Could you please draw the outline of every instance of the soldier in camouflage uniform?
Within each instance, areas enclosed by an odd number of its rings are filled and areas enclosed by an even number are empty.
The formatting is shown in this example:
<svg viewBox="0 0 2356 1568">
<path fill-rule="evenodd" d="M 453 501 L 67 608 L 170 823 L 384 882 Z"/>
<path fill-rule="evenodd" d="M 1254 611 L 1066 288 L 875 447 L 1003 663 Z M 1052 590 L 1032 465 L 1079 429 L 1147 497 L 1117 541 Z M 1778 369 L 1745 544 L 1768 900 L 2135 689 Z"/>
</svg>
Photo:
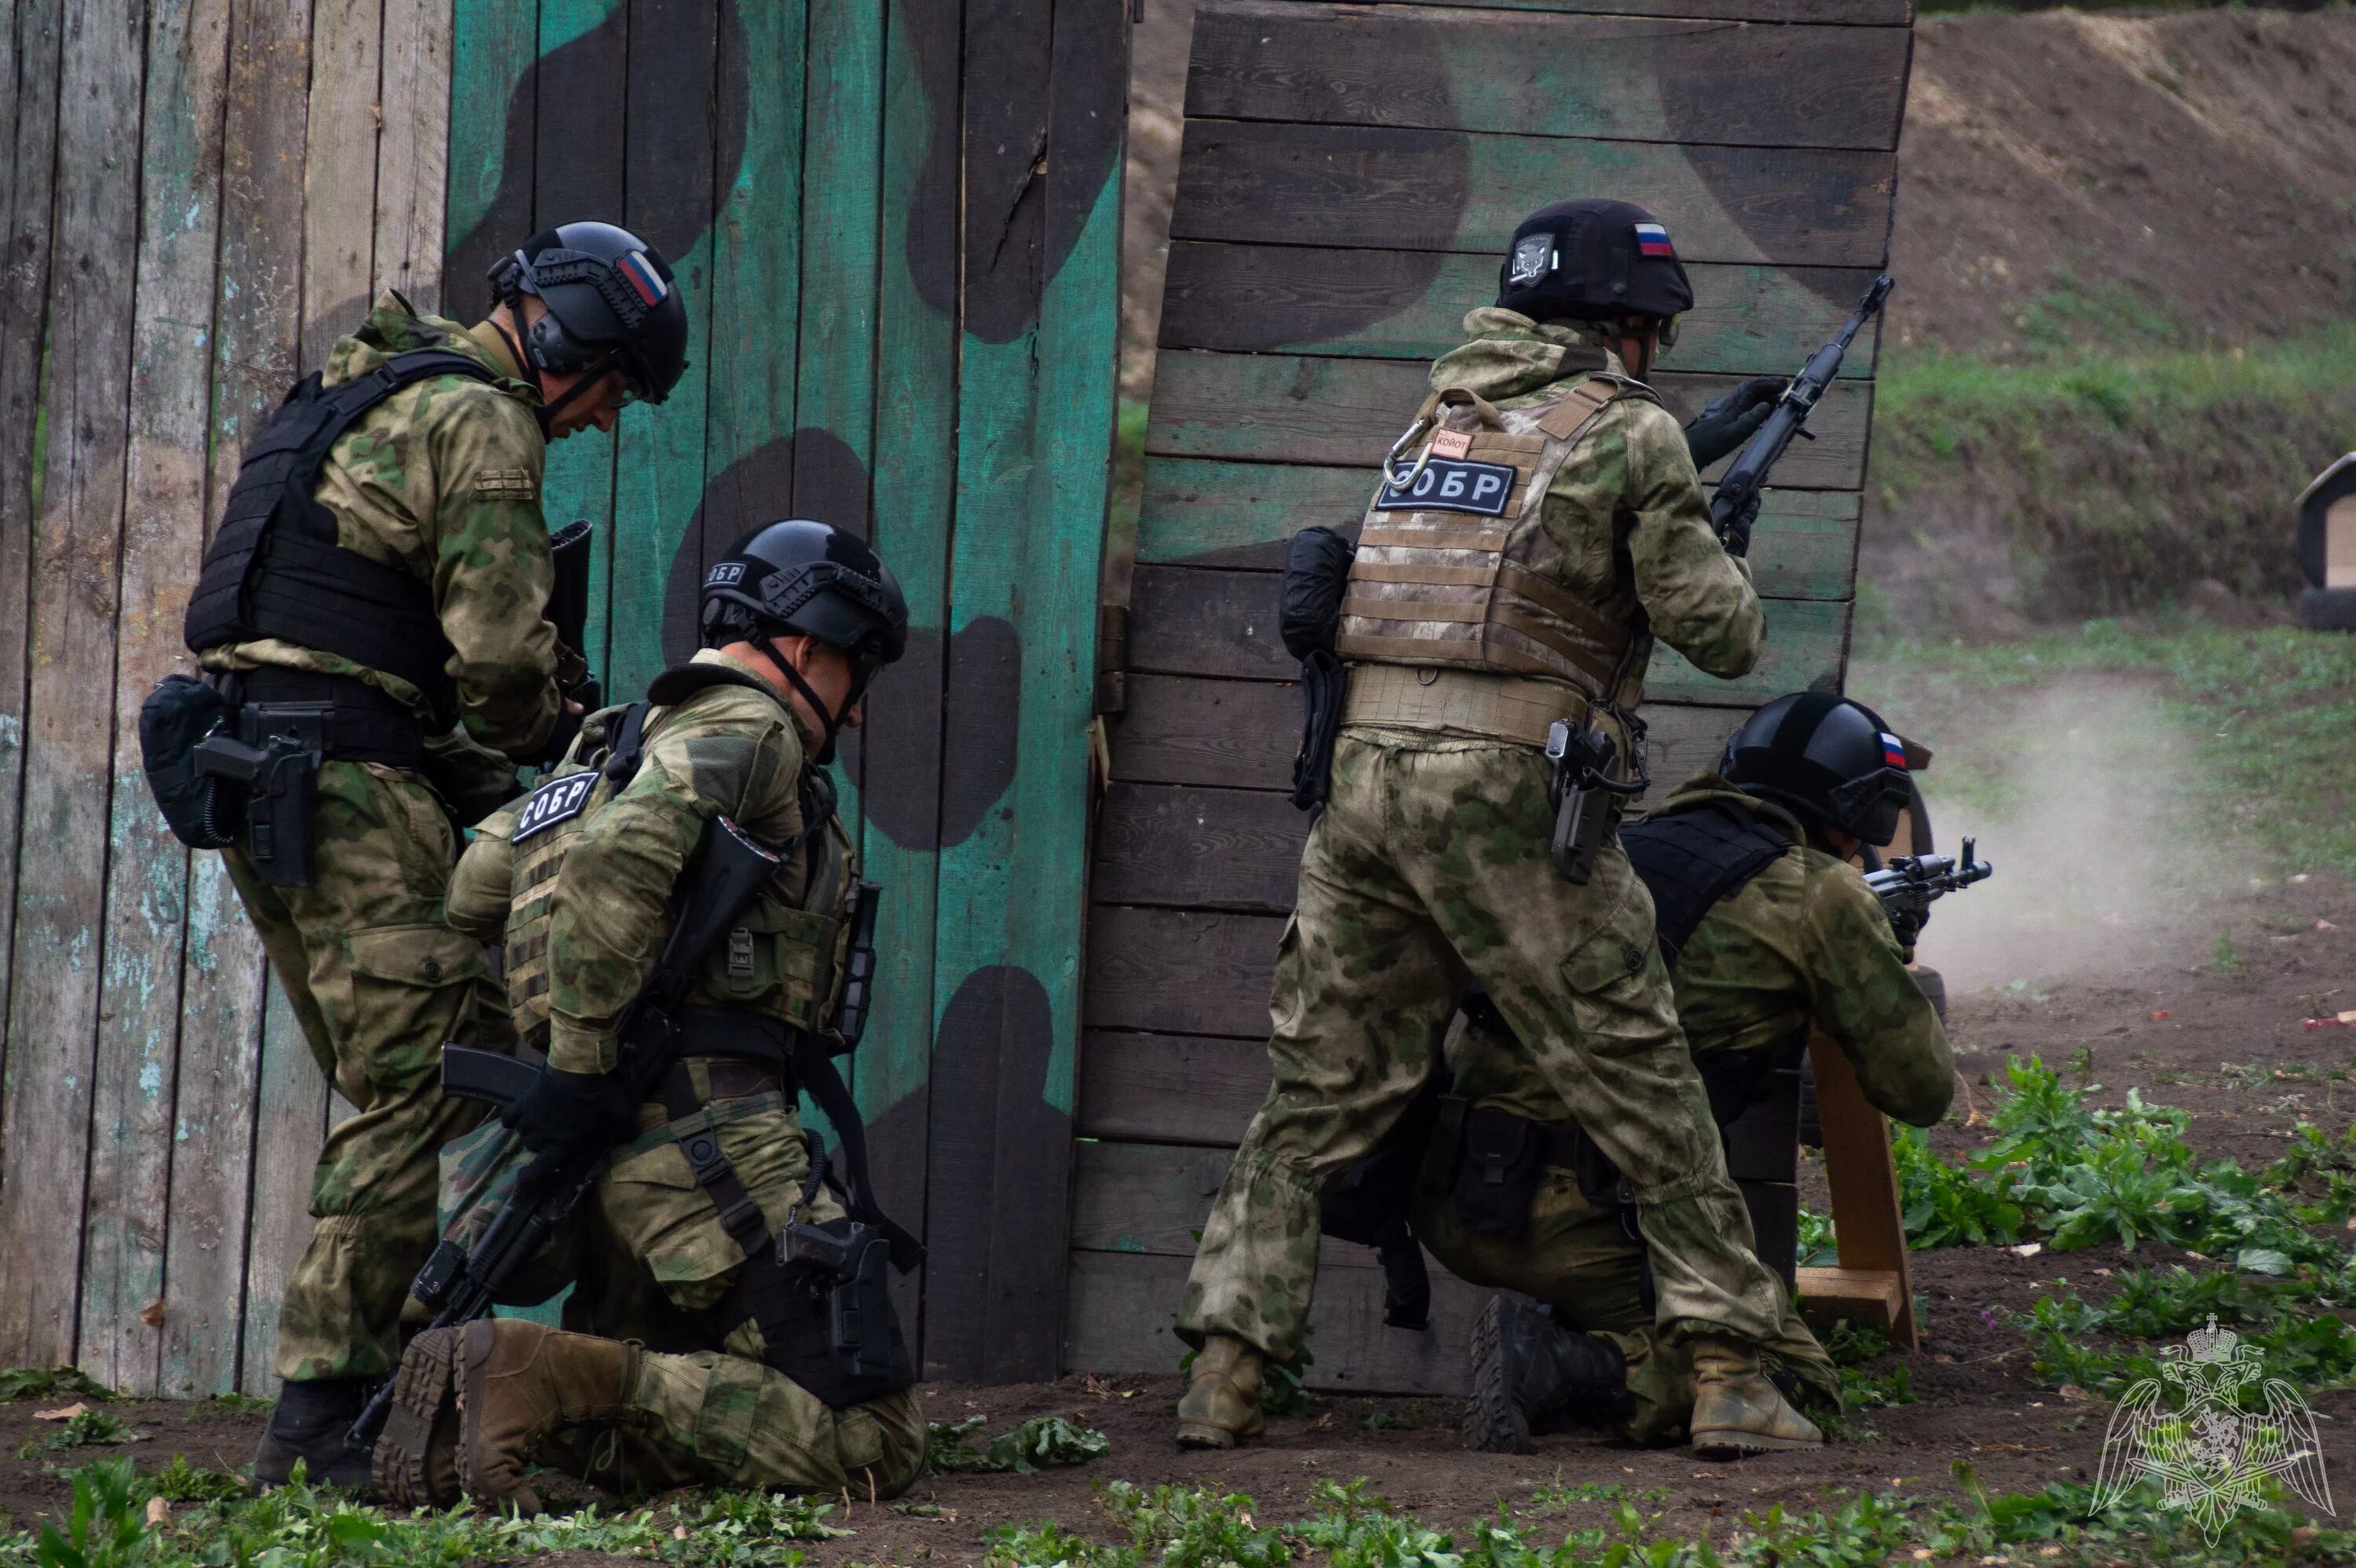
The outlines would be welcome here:
<svg viewBox="0 0 2356 1568">
<path fill-rule="evenodd" d="M 478 1120 L 480 1109 L 442 1098 L 435 1075 L 442 1042 L 504 1039 L 504 1013 L 476 944 L 443 924 L 443 898 L 456 850 L 455 827 L 515 794 L 514 760 L 555 757 L 581 720 L 563 694 L 555 628 L 543 617 L 553 571 L 540 486 L 546 442 L 591 427 L 609 431 L 626 400 L 662 399 L 684 368 L 685 318 L 662 258 L 624 229 L 577 223 L 536 237 L 493 274 L 498 307 L 476 327 L 423 315 L 391 292 L 252 443 L 187 613 L 188 644 L 233 710 L 229 729 L 257 746 L 282 733 L 319 756 L 309 831 L 239 832 L 223 857 L 314 1055 L 355 1113 L 328 1132 L 313 1182 L 314 1237 L 285 1286 L 274 1367 L 287 1383 L 255 1459 L 258 1482 L 283 1482 L 299 1457 L 316 1479 L 364 1480 L 366 1467 L 343 1458 L 341 1438 L 372 1380 L 392 1369 L 404 1288 L 434 1243 L 436 1150 Z"/>
<path fill-rule="evenodd" d="M 524 1467 L 545 1459 L 618 1489 L 708 1484 L 895 1496 L 921 1473 L 928 1435 L 903 1348 L 888 1377 L 847 1377 L 826 1351 L 825 1299 L 797 1293 L 779 1267 L 779 1228 L 873 1213 L 858 1162 L 841 1197 L 814 1185 L 797 1111 L 797 1087 L 822 1099 L 801 1044 L 847 1050 L 841 1004 L 861 881 L 824 766 L 875 671 L 905 649 L 906 608 L 892 575 L 857 538 L 820 523 L 793 519 L 757 531 L 711 570 L 704 594 L 704 651 L 654 681 L 646 705 L 596 715 L 564 765 L 530 796 L 481 824 L 451 888 L 451 921 L 472 936 L 504 941 L 518 1034 L 548 1055 L 533 1093 L 504 1114 L 528 1148 L 618 1144 L 560 1260 L 536 1269 L 535 1295 L 579 1270 L 561 1333 L 525 1320 L 492 1319 L 419 1335 L 405 1355 L 375 1467 L 379 1489 L 393 1501 L 448 1503 L 457 1496 L 538 1509 Z M 678 880 L 701 835 L 721 816 L 784 854 L 783 867 L 723 945 L 701 965 L 682 1016 L 681 1056 L 657 1099 L 638 1104 L 616 1074 L 618 1026 L 666 939 Z M 463 1161 L 502 1130 L 488 1125 L 451 1151 Z M 848 1099 L 825 1106 L 842 1133 Z"/>
<path fill-rule="evenodd" d="M 1851 1061 L 1868 1101 L 1899 1120 L 1927 1127 L 1946 1113 L 1954 1069 L 1937 1013 L 1907 971 L 1912 932 L 1899 934 L 1849 859 L 1859 842 L 1887 842 L 1906 797 L 1903 748 L 1869 709 L 1809 692 L 1769 703 L 1730 741 L 1719 770 L 1691 778 L 1622 837 L 1653 896 L 1682 1026 L 1730 1147 L 1764 1137 L 1762 1170 L 1780 1154 L 1783 1183 L 1796 1146 L 1792 1108 L 1769 1105 L 1776 1092 L 1795 1096 L 1796 1069 L 1811 1029 L 1820 1029 Z M 1493 1008 L 1475 1002 L 1462 1016 L 1446 1051 L 1455 1096 L 1413 1212 L 1414 1233 L 1443 1265 L 1471 1283 L 1526 1293 L 1552 1312 L 1502 1296 L 1487 1307 L 1475 1334 L 1468 1435 L 1478 1448 L 1527 1452 L 1531 1430 L 1552 1422 L 1596 1425 L 1635 1442 L 1661 1442 L 1684 1426 L 1693 1401 L 1690 1357 L 1654 1332 L 1646 1246 L 1627 1230 L 1615 1172 L 1599 1159 L 1563 1101 Z M 1774 1377 L 1796 1400 L 1839 1410 L 1839 1375 L 1805 1327 L 1786 1307 L 1780 1331 L 1766 1343 Z M 1485 1164 L 1526 1213 L 1483 1213 Z M 1760 1237 L 1775 1234 L 1788 1267 L 1793 1232 L 1762 1218 Z"/>
<path fill-rule="evenodd" d="M 1715 538 L 1687 436 L 1641 379 L 1691 292 L 1664 227 L 1623 202 L 1581 201 L 1547 208 L 1523 222 L 1502 269 L 1499 305 L 1466 316 L 1467 342 L 1431 367 L 1432 393 L 1397 447 L 1365 520 L 1339 609 L 1338 656 L 1351 662 L 1326 805 L 1305 844 L 1295 911 L 1280 941 L 1271 1008 L 1273 1082 L 1208 1216 L 1176 1326 L 1198 1351 L 1178 1414 L 1181 1445 L 1225 1447 L 1258 1434 L 1263 1362 L 1294 1358 L 1307 1331 L 1323 1189 L 1378 1145 L 1418 1093 L 1467 981 L 1485 987 L 1544 1075 L 1633 1184 L 1638 1219 L 1654 1252 L 1663 1337 L 1687 1345 L 1697 1374 L 1695 1445 L 1708 1454 L 1811 1445 L 1822 1437 L 1761 1375 L 1757 1349 L 1781 1329 L 1782 1286 L 1750 1252 L 1751 1231 L 1678 1025 L 1645 891 L 1608 833 L 1582 886 L 1550 864 L 1551 778 L 1541 750 L 1553 720 L 1601 731 L 1626 770 L 1651 636 L 1663 637 L 1705 672 L 1733 678 L 1756 662 L 1765 625 L 1747 570 Z"/>
</svg>

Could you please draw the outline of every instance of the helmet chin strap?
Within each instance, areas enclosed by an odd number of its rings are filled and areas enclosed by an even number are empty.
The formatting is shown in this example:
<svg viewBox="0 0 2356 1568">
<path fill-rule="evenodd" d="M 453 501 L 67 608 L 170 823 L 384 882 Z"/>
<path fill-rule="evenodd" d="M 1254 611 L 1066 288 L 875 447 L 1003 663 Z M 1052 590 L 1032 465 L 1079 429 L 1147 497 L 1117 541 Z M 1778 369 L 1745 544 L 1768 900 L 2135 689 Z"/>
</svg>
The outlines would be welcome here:
<svg viewBox="0 0 2356 1568">
<path fill-rule="evenodd" d="M 552 400 L 547 398 L 545 380 L 547 370 L 528 355 L 515 334 L 495 321 L 494 325 L 507 344 L 518 365 L 530 375 L 544 401 L 532 411 L 544 441 L 553 440 L 553 422 L 558 413 L 600 382 L 615 357 L 609 354 L 582 373 L 567 389 Z M 511 314 L 520 310 L 519 296 L 509 304 Z"/>
<path fill-rule="evenodd" d="M 821 744 L 812 759 L 820 765 L 830 764 L 835 758 L 837 737 L 844 718 L 860 699 L 856 690 L 848 697 L 841 711 L 832 713 L 802 675 L 788 662 L 779 657 L 773 645 L 774 636 L 761 634 L 755 642 L 764 656 L 806 702 L 814 715 L 821 717 L 824 731 Z M 777 635 L 802 635 L 807 634 L 787 633 Z"/>
</svg>

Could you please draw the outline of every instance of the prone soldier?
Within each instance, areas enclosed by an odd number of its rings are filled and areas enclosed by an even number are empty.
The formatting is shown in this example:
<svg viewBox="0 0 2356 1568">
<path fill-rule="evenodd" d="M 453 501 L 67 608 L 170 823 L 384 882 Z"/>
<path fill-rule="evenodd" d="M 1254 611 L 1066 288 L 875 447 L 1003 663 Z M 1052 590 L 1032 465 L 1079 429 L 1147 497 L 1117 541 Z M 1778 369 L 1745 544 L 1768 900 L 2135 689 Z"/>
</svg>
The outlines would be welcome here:
<svg viewBox="0 0 2356 1568">
<path fill-rule="evenodd" d="M 867 1190 L 863 1128 L 830 1059 L 854 1041 L 873 958 L 853 938 L 881 890 L 862 881 L 825 768 L 874 675 L 905 650 L 906 608 L 896 581 L 859 538 L 819 522 L 787 519 L 756 530 L 710 570 L 702 592 L 702 652 L 653 681 L 647 702 L 595 715 L 563 764 L 527 797 L 481 824 L 451 887 L 451 923 L 474 938 L 503 942 L 518 1035 L 548 1053 L 536 1083 L 501 1114 L 527 1150 L 613 1151 L 573 1218 L 564 1328 L 490 1317 L 417 1335 L 402 1361 L 373 1464 L 380 1494 L 412 1505 L 475 1499 L 539 1509 L 524 1469 L 541 1457 L 622 1489 L 708 1483 L 894 1496 L 922 1471 L 927 1435 L 906 1351 L 879 1278 L 835 1279 L 809 1264 L 807 1245 L 847 1238 L 853 1221 L 885 1237 L 903 1269 L 921 1249 L 876 1211 Z M 626 1022 L 674 922 L 687 922 L 679 890 L 703 836 L 728 825 L 776 852 L 780 864 L 714 950 L 694 962 L 672 1028 L 677 1058 L 645 1104 L 627 1087 Z M 811 1093 L 844 1142 L 847 1181 L 821 1180 L 798 1120 L 797 1091 Z M 503 1129 L 487 1125 L 450 1151 L 454 1163 L 490 1162 Z M 866 1317 L 859 1344 L 841 1344 L 845 1304 Z M 564 1280 L 544 1274 L 527 1299 L 550 1294 Z"/>
<path fill-rule="evenodd" d="M 1800 692 L 1766 704 L 1731 737 L 1716 771 L 1692 777 L 1621 837 L 1651 900 L 1687 1040 L 1739 1177 L 1751 1173 L 1736 1154 L 1751 1136 L 1780 1140 L 1784 1182 L 1796 1145 L 1796 1076 L 1811 1029 L 1821 1029 L 1854 1064 L 1867 1100 L 1899 1120 L 1927 1127 L 1947 1111 L 1954 1065 L 1937 1013 L 1906 968 L 1913 933 L 1899 933 L 1849 859 L 1860 847 L 1889 842 L 1910 796 L 1905 747 L 1869 708 L 1829 695 Z M 1660 1442 L 1686 1424 L 1695 1373 L 1688 1352 L 1654 1331 L 1652 1259 L 1623 1203 L 1622 1177 L 1494 1009 L 1475 999 L 1449 1044 L 1453 1091 L 1440 1114 L 1411 1215 L 1415 1236 L 1460 1278 L 1537 1298 L 1495 1297 L 1475 1328 L 1468 1435 L 1476 1448 L 1527 1452 L 1533 1429 L 1585 1424 L 1638 1442 Z M 1839 1410 L 1839 1376 L 1814 1338 L 1788 1307 L 1766 1347 L 1775 1381 L 1799 1403 Z M 1754 1214 L 1762 1243 L 1773 1236 L 1782 1269 L 1792 1264 L 1791 1215 Z"/>
<path fill-rule="evenodd" d="M 437 1149 L 481 1114 L 441 1096 L 434 1073 L 444 1040 L 498 1040 L 502 1025 L 478 948 L 442 923 L 458 822 L 516 793 L 512 760 L 552 760 L 581 721 L 562 684 L 556 631 L 543 616 L 553 570 L 540 488 L 546 443 L 590 427 L 608 431 L 627 401 L 660 401 L 683 373 L 687 322 L 668 263 L 625 229 L 578 222 L 536 235 L 493 270 L 494 311 L 475 327 L 421 313 L 389 291 L 251 443 L 186 614 L 186 636 L 207 677 L 168 677 L 142 710 L 142 738 L 150 783 L 177 835 L 223 858 L 316 1059 L 356 1114 L 329 1131 L 313 1179 L 313 1239 L 285 1285 L 274 1367 L 286 1383 L 256 1453 L 255 1481 L 283 1483 L 299 1458 L 314 1478 L 359 1484 L 366 1465 L 343 1455 L 342 1436 L 373 1381 L 393 1369 L 404 1286 L 434 1244 Z"/>
<path fill-rule="evenodd" d="M 1588 199 L 1549 207 L 1522 222 L 1502 267 L 1498 304 L 1468 315 L 1465 344 L 1432 365 L 1430 394 L 1391 453 L 1346 572 L 1323 597 L 1336 618 L 1319 656 L 1348 662 L 1323 797 L 1303 853 L 1295 913 L 1280 940 L 1271 1008 L 1273 1082 L 1207 1217 L 1177 1326 L 1198 1353 L 1177 1415 L 1181 1445 L 1225 1447 L 1258 1435 L 1262 1368 L 1301 1349 L 1313 1287 L 1322 1194 L 1385 1139 L 1422 1086 L 1467 982 L 1484 987 L 1555 1090 L 1632 1182 L 1637 1221 L 1655 1257 L 1658 1330 L 1687 1349 L 1697 1380 L 1689 1426 L 1697 1450 L 1711 1456 L 1816 1445 L 1822 1436 L 1762 1375 L 1757 1349 L 1781 1330 L 1783 1286 L 1751 1253 L 1750 1227 L 1676 1016 L 1647 894 L 1608 830 L 1642 755 L 1636 708 L 1655 635 L 1714 676 L 1738 677 L 1756 662 L 1764 622 L 1747 571 L 1715 536 L 1687 437 L 1644 380 L 1693 294 L 1665 229 L 1631 204 Z M 1548 853 L 1564 796 L 1542 751 L 1559 720 L 1606 763 L 1566 784 L 1591 794 L 1589 847 L 1560 870 Z M 1320 594 L 1288 581 L 1288 615 Z"/>
</svg>

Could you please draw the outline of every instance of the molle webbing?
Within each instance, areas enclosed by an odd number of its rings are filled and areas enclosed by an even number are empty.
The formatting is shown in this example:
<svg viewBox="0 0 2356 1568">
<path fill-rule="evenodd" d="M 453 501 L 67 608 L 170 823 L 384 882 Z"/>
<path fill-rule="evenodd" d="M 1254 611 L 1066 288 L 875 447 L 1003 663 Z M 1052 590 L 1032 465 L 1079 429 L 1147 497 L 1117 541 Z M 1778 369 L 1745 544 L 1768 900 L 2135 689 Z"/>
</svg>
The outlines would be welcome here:
<svg viewBox="0 0 2356 1568">
<path fill-rule="evenodd" d="M 1612 688 L 1634 638 L 1633 631 L 1558 581 L 1558 548 L 1544 530 L 1544 505 L 1554 478 L 1606 406 L 1639 390 L 1618 378 L 1589 377 L 1541 409 L 1505 415 L 1462 390 L 1440 392 L 1424 405 L 1460 421 L 1435 432 L 1426 473 L 1402 496 L 1384 487 L 1365 514 L 1344 600 L 1337 651 L 1344 660 L 1459 667 L 1564 682 L 1592 697 Z M 1445 499 L 1477 485 L 1494 496 L 1500 469 L 1513 473 L 1501 512 L 1487 516 L 1472 503 Z M 1445 468 L 1450 472 L 1425 501 L 1426 486 Z"/>
<path fill-rule="evenodd" d="M 1544 746 L 1552 721 L 1585 715 L 1588 700 L 1580 690 L 1561 683 L 1458 668 L 1374 663 L 1351 667 L 1342 724 L 1433 731 Z"/>
</svg>

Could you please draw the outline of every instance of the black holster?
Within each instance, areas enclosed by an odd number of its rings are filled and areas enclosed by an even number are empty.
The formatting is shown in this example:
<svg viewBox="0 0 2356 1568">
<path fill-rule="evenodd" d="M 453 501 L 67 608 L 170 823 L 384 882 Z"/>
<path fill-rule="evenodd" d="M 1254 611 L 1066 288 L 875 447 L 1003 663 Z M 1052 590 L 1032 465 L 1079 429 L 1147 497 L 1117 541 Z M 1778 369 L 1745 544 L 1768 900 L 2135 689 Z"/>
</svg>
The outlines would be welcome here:
<svg viewBox="0 0 2356 1568">
<path fill-rule="evenodd" d="M 835 1410 L 862 1403 L 911 1386 L 916 1381 L 913 1363 L 888 1291 L 892 1243 L 880 1229 L 853 1219 L 841 1218 L 819 1224 L 789 1222 L 746 1267 L 718 1310 L 723 1317 L 753 1318 L 766 1341 L 763 1360 Z"/>
<path fill-rule="evenodd" d="M 1356 546 L 1333 529 L 1313 527 L 1297 533 L 1289 547 L 1280 602 L 1279 630 L 1286 649 L 1301 661 L 1304 717 L 1302 742 L 1296 755 L 1291 799 L 1297 808 L 1314 814 L 1321 812 L 1326 800 L 1333 752 L 1346 689 L 1346 674 L 1335 652 L 1343 600 Z"/>
<path fill-rule="evenodd" d="M 248 707 L 239 712 L 236 734 L 219 730 L 197 744 L 192 760 L 197 776 L 221 781 L 243 798 L 246 853 L 263 882 L 275 887 L 308 887 L 316 880 L 315 821 L 318 773 L 333 709 L 319 706 L 274 704 Z"/>
<path fill-rule="evenodd" d="M 1321 1201 L 1321 1233 L 1375 1249 L 1385 1275 L 1385 1324 L 1418 1331 L 1428 1327 L 1431 1284 L 1420 1245 L 1408 1218 L 1441 1102 L 1435 1072 L 1372 1154 L 1347 1171 L 1325 1191 Z"/>
</svg>

